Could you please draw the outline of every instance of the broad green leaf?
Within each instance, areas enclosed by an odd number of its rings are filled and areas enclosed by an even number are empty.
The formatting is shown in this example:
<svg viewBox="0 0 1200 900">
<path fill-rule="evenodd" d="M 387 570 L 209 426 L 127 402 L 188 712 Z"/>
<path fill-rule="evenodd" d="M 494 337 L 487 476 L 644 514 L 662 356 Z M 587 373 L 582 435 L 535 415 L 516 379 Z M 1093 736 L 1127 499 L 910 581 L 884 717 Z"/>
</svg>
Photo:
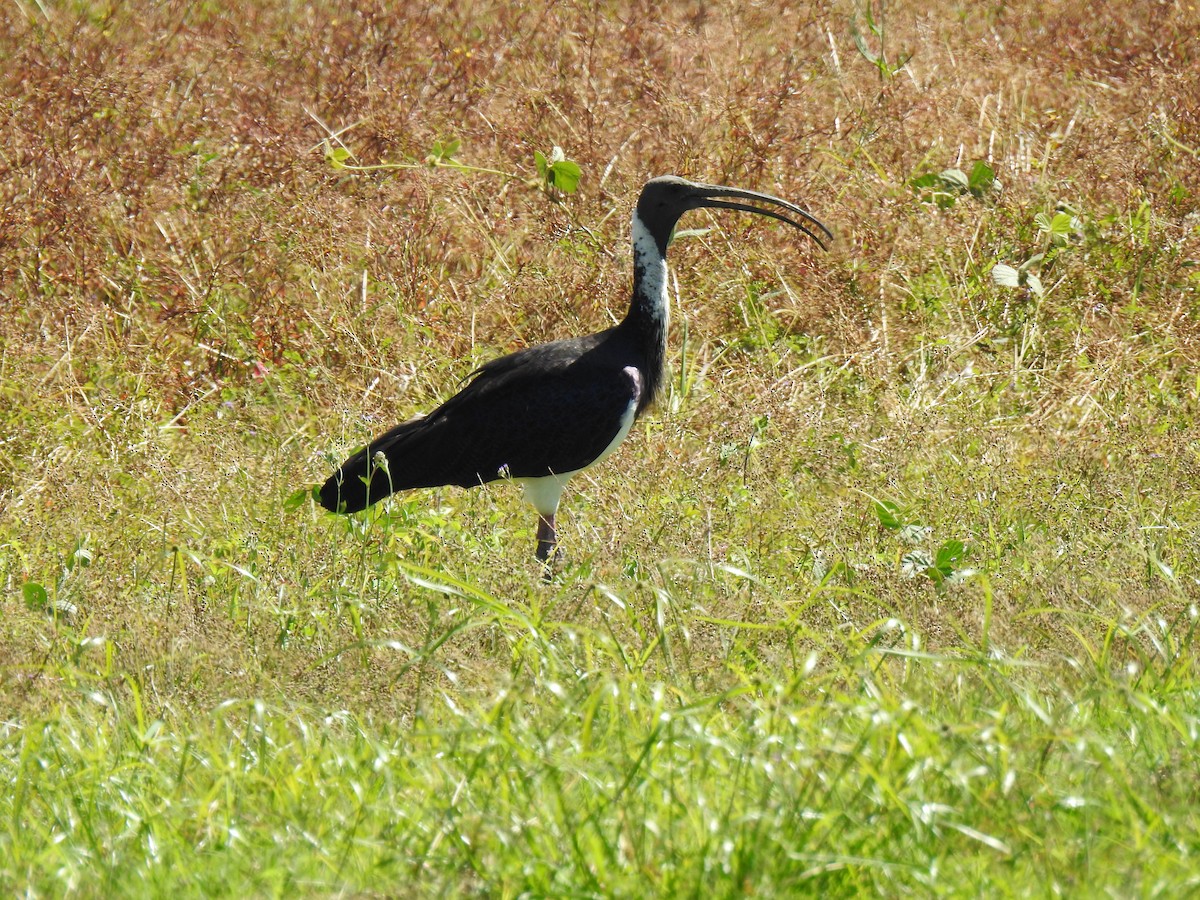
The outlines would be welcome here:
<svg viewBox="0 0 1200 900">
<path fill-rule="evenodd" d="M 912 179 L 909 184 L 913 188 L 914 192 L 919 194 L 924 191 L 937 187 L 941 183 L 938 175 L 931 173 L 927 173 Z"/>
<path fill-rule="evenodd" d="M 310 497 L 316 497 L 319 489 L 314 486 L 309 488 L 302 488 L 295 491 L 290 495 L 286 499 L 283 503 L 284 511 L 291 512 L 299 508 Z"/>
<path fill-rule="evenodd" d="M 948 187 L 957 189 L 961 192 L 965 192 L 968 188 L 969 182 L 967 175 L 957 168 L 950 168 L 942 171 L 939 175 L 940 180 Z"/>
<path fill-rule="evenodd" d="M 907 578 L 914 578 L 920 575 L 929 573 L 932 569 L 932 561 L 927 551 L 923 549 L 915 549 L 901 557 L 901 574 Z"/>
<path fill-rule="evenodd" d="M 80 540 L 76 545 L 67 561 L 66 566 L 69 571 L 73 570 L 77 567 L 84 568 L 90 565 L 93 558 L 93 550 Z"/>
<path fill-rule="evenodd" d="M 350 152 L 347 148 L 338 146 L 329 149 L 326 154 L 326 158 L 330 164 L 335 169 L 342 169 L 346 168 L 346 163 L 352 156 Z"/>
<path fill-rule="evenodd" d="M 1000 263 L 994 266 L 991 273 L 991 277 L 996 285 L 1006 287 L 1020 287 L 1020 274 L 1017 269 L 1009 265 Z"/>
<path fill-rule="evenodd" d="M 991 190 L 995 183 L 995 173 L 991 166 L 982 161 L 977 161 L 974 165 L 968 179 L 968 190 L 975 196 L 981 196 Z"/>
<path fill-rule="evenodd" d="M 1076 216 L 1066 212 L 1059 212 L 1054 215 L 1049 224 L 1049 233 L 1052 244 L 1060 247 L 1066 245 L 1072 236 L 1082 230 L 1082 224 Z"/>
<path fill-rule="evenodd" d="M 899 508 L 896 503 L 889 501 L 881 501 L 875 500 L 873 503 L 875 514 L 882 525 L 890 530 L 896 530 L 902 527 L 903 523 L 902 519 L 899 514 Z"/>
<path fill-rule="evenodd" d="M 30 610 L 45 610 L 48 604 L 48 594 L 45 588 L 40 584 L 33 582 L 26 582 L 22 587 L 22 592 L 25 604 Z"/>
<path fill-rule="evenodd" d="M 1045 213 L 1035 214 L 1034 221 L 1040 232 L 1048 236 L 1053 246 L 1065 246 L 1073 235 L 1082 230 L 1082 224 L 1077 216 L 1065 211 L 1056 212 L 1052 217 Z"/>
<path fill-rule="evenodd" d="M 551 164 L 550 169 L 554 186 L 568 194 L 575 193 L 582 175 L 580 166 L 572 161 L 564 159 Z"/>
<path fill-rule="evenodd" d="M 952 179 L 947 180 L 944 173 L 928 173 L 911 180 L 910 185 L 920 200 L 925 203 L 935 203 L 939 208 L 948 209 L 954 205 L 958 196 L 964 188 Z"/>
<path fill-rule="evenodd" d="M 452 138 L 444 142 L 439 140 L 434 142 L 429 153 L 426 157 L 426 163 L 431 166 L 435 166 L 439 164 L 453 162 L 453 158 L 461 146 L 461 142 L 457 139 Z"/>
<path fill-rule="evenodd" d="M 944 574 L 948 575 L 965 555 L 965 545 L 962 541 L 951 539 L 943 543 L 937 550 L 933 565 Z"/>
<path fill-rule="evenodd" d="M 928 173 L 910 180 L 910 186 L 923 202 L 934 202 L 941 208 L 951 208 L 959 196 L 969 192 L 978 199 L 999 185 L 991 166 L 984 161 L 977 161 L 973 166 L 969 176 L 958 168 L 948 168 L 938 173 Z"/>
<path fill-rule="evenodd" d="M 1051 221 L 1050 226 L 1050 230 L 1052 234 L 1061 235 L 1069 235 L 1077 230 L 1079 224 L 1077 218 L 1068 213 L 1064 212 L 1057 212 Z"/>
</svg>

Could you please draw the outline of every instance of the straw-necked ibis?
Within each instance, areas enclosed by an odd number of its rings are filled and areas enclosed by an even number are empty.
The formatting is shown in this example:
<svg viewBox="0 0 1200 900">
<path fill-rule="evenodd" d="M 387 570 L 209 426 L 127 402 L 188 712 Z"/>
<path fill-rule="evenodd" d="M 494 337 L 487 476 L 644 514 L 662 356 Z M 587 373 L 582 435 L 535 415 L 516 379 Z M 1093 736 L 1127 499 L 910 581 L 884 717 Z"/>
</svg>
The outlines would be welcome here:
<svg viewBox="0 0 1200 900">
<path fill-rule="evenodd" d="M 651 404 L 662 386 L 668 319 L 666 252 L 677 222 L 685 211 L 700 208 L 733 209 L 772 217 L 798 228 L 824 249 L 820 232 L 831 239 L 831 231 L 800 206 L 766 194 L 687 181 L 677 176 L 650 179 L 643 187 L 632 219 L 633 283 L 629 311 L 620 323 L 601 332 L 530 347 L 488 362 L 473 373 L 465 387 L 427 415 L 396 426 L 350 457 L 320 490 L 320 503 L 327 509 L 348 514 L 359 511 L 399 490 L 455 485 L 467 488 L 501 479 L 516 480 L 539 515 L 536 556 L 547 562 L 556 551 L 555 515 L 564 486 L 576 473 L 605 459 L 626 438 L 635 419 Z"/>
</svg>

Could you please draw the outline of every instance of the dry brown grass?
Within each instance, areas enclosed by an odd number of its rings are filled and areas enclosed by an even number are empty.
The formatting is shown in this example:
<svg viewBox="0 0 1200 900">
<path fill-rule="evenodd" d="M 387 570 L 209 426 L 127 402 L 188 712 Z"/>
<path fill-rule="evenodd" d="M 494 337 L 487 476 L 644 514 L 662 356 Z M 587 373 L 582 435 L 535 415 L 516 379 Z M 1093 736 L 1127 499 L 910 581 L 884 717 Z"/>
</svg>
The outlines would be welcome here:
<svg viewBox="0 0 1200 900">
<path fill-rule="evenodd" d="M 188 393 L 184 361 L 206 377 L 246 378 L 254 360 L 277 363 L 286 347 L 317 363 L 346 361 L 362 351 L 319 328 L 350 314 L 363 270 L 374 294 L 399 314 L 421 314 L 454 354 L 462 353 L 462 313 L 477 316 L 476 338 L 508 347 L 599 322 L 624 304 L 623 240 L 628 201 L 646 175 L 668 171 L 756 187 L 803 199 L 839 228 L 835 261 L 805 275 L 792 326 L 833 338 L 839 352 L 856 352 L 873 339 L 901 357 L 913 324 L 896 308 L 896 286 L 939 258 L 990 257 L 998 240 L 1017 242 L 1017 222 L 1061 199 L 1100 215 L 1127 209 L 1131 197 L 1143 196 L 1154 206 L 1160 238 L 1195 242 L 1185 221 L 1197 183 L 1195 159 L 1178 147 L 1198 145 L 1196 63 L 1184 38 L 1198 23 L 1183 3 L 1054 9 L 1023 2 L 1000 10 L 888 11 L 888 44 L 915 53 L 908 69 L 883 84 L 845 37 L 849 5 L 829 11 L 754 6 L 643 8 L 572 4 L 512 9 L 505 5 L 405 11 L 337 6 L 243 12 L 212 5 L 98 6 L 76 14 L 11 5 L 4 11 L 6 120 L 0 272 L 18 316 L 8 318 L 14 346 L 39 333 L 55 347 L 96 319 L 162 349 L 155 377 L 177 406 Z M 561 143 L 588 175 L 568 210 L 548 207 L 537 197 L 448 173 L 344 178 L 323 165 L 317 118 L 339 130 L 362 162 L 422 156 L 436 138 L 457 134 L 469 162 L 509 169 L 527 165 L 533 149 Z M 1006 185 L 1004 207 L 912 217 L 905 181 L 916 172 L 980 158 L 992 159 Z M 618 261 L 588 262 L 554 250 L 573 222 L 588 226 Z M 695 326 L 717 336 L 731 328 L 729 303 L 696 303 Z M 712 285 L 688 270 L 733 265 L 723 252 L 711 262 L 681 253 L 681 275 L 697 297 Z M 1190 348 L 1189 317 L 1148 310 L 1148 326 L 1162 314 Z M 216 294 L 229 314 L 218 325 L 206 311 Z M 729 223 L 728 233 L 764 231 Z"/>
</svg>

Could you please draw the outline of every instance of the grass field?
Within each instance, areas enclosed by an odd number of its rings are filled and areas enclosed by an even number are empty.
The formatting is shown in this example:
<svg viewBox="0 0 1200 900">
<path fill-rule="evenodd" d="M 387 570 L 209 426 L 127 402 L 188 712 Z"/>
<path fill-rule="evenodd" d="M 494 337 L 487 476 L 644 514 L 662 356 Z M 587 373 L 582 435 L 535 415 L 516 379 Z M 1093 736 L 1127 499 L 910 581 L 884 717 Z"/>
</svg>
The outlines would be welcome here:
<svg viewBox="0 0 1200 900">
<path fill-rule="evenodd" d="M 1200 888 L 1200 43 L 1200 11 L 1186 1 L 1071 3 L 631 3 L 262 4 L 11 1 L 0 12 L 0 759 L 0 893 L 18 896 L 1184 896 Z M 614 457 L 572 483 L 558 517 L 567 564 L 546 584 L 533 558 L 535 517 L 512 486 L 410 492 L 352 519 L 324 514 L 308 494 L 354 446 L 447 396 L 476 364 L 525 344 L 601 329 L 623 315 L 630 285 L 629 211 L 644 180 L 667 172 L 772 193 L 804 204 L 837 232 L 828 255 L 761 217 L 691 212 L 674 244 L 669 390 Z M 545 184 L 534 159 L 557 148 L 581 170 L 576 192 Z"/>
</svg>

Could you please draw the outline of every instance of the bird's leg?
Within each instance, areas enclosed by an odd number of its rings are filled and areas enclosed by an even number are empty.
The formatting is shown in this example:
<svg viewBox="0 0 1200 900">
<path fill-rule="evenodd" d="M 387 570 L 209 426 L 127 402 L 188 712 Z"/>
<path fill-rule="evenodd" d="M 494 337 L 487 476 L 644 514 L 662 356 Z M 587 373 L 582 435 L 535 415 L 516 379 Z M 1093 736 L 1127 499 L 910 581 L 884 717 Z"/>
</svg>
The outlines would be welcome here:
<svg viewBox="0 0 1200 900">
<path fill-rule="evenodd" d="M 539 514 L 539 520 L 537 532 L 537 546 L 536 555 L 538 559 L 544 563 L 549 564 L 556 551 L 556 541 L 555 518 L 553 513 L 547 516 Z"/>
</svg>

